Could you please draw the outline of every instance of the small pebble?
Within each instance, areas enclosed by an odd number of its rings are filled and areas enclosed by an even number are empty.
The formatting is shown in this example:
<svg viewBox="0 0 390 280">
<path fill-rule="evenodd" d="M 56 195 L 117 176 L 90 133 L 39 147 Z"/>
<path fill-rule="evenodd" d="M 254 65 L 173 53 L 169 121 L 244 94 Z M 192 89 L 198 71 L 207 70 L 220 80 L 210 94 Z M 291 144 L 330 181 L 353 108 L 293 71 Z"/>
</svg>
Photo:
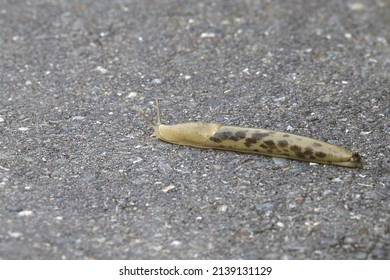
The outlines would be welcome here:
<svg viewBox="0 0 390 280">
<path fill-rule="evenodd" d="M 221 212 L 222 213 L 227 211 L 228 206 L 223 204 L 224 205 L 219 205 L 218 208 L 218 212 Z"/>
<path fill-rule="evenodd" d="M 216 35 L 217 34 L 209 32 L 205 32 L 201 34 L 200 38 L 214 38 Z"/>
<path fill-rule="evenodd" d="M 138 157 L 132 160 L 133 165 L 134 164 L 135 164 L 142 161 L 143 159 L 139 157 Z"/>
<path fill-rule="evenodd" d="M 81 116 L 75 116 L 73 117 L 72 118 L 73 121 L 83 120 L 85 117 Z"/>
<path fill-rule="evenodd" d="M 133 98 L 137 96 L 137 92 L 130 92 L 127 96 L 127 98 Z"/>
<path fill-rule="evenodd" d="M 162 190 L 164 193 L 168 193 L 167 192 L 176 188 L 176 186 L 172 184 L 169 184 L 169 185 L 163 188 Z"/>
<path fill-rule="evenodd" d="M 281 228 L 284 228 L 285 227 L 284 223 L 280 222 L 277 222 L 276 225 Z"/>
<path fill-rule="evenodd" d="M 360 252 L 356 253 L 353 259 L 358 260 L 366 260 L 367 258 L 367 253 L 363 252 Z"/>
<path fill-rule="evenodd" d="M 264 203 L 262 204 L 258 204 L 255 206 L 256 210 L 262 212 L 266 212 L 273 211 L 274 207 L 275 209 L 275 204 L 271 203 Z"/>
<path fill-rule="evenodd" d="M 331 181 L 339 183 L 342 182 L 343 182 L 343 180 L 339 178 L 335 178 Z"/>
<path fill-rule="evenodd" d="M 363 3 L 355 2 L 356 3 L 351 3 L 347 4 L 347 6 L 350 10 L 355 11 L 361 11 L 365 9 L 366 9 L 366 7 Z"/>
<path fill-rule="evenodd" d="M 152 82 L 152 84 L 157 85 L 159 85 L 163 83 L 163 80 L 161 79 L 153 79 Z"/>
<path fill-rule="evenodd" d="M 171 242 L 171 245 L 175 246 L 179 246 L 183 243 L 182 242 L 178 240 L 175 240 Z"/>
<path fill-rule="evenodd" d="M 17 204 L 10 204 L 6 206 L 5 205 L 5 209 L 10 212 L 21 212 L 23 210 L 22 206 L 21 206 Z"/>
<path fill-rule="evenodd" d="M 22 236 L 24 235 L 20 232 L 10 232 L 8 233 L 10 237 L 17 238 L 21 237 Z"/>
<path fill-rule="evenodd" d="M 101 66 L 97 66 L 96 69 L 98 71 L 102 73 L 103 74 L 107 73 L 108 71 L 108 70 Z"/>
<path fill-rule="evenodd" d="M 33 213 L 33 211 L 27 210 L 23 210 L 25 211 L 20 211 L 18 214 L 18 216 L 23 217 L 27 216 L 31 216 Z"/>
<path fill-rule="evenodd" d="M 286 158 L 272 157 L 273 162 L 277 165 L 286 165 L 288 161 Z"/>
</svg>

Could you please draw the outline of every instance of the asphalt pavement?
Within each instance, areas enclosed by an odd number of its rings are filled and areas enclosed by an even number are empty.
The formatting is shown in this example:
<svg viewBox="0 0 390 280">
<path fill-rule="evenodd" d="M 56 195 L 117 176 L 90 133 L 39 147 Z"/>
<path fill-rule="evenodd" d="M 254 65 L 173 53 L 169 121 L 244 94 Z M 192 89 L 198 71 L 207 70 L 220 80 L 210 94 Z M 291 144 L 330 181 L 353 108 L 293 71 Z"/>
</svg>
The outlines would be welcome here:
<svg viewBox="0 0 390 280">
<path fill-rule="evenodd" d="M 41 0 L 21 1 L 1 0 L 0 9 L 0 259 L 390 259 L 390 2 L 386 0 L 316 1 L 303 0 L 283 1 L 177 1 L 173 0 L 153 1 L 89 1 Z M 155 98 L 160 99 L 163 122 L 168 124 L 201 121 L 263 128 L 304 135 L 346 147 L 361 154 L 364 162 L 360 168 L 348 168 L 232 152 L 193 148 L 169 144 L 150 137 L 153 130 L 134 109 L 140 108 L 151 118 L 156 119 Z"/>
</svg>

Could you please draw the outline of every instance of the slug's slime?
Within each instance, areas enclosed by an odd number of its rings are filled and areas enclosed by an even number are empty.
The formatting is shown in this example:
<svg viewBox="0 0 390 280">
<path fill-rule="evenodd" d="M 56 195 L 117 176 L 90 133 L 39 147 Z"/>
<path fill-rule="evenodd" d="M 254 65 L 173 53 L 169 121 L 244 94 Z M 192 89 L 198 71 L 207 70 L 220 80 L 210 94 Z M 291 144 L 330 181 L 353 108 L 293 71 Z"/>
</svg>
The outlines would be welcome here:
<svg viewBox="0 0 390 280">
<path fill-rule="evenodd" d="M 311 138 L 293 134 L 262 129 L 249 128 L 237 126 L 224 126 L 218 123 L 192 122 L 173 125 L 165 125 L 161 123 L 160 109 L 158 100 L 156 98 L 157 116 L 157 124 L 152 121 L 147 117 L 138 109 L 137 110 L 154 129 L 154 133 L 152 135 L 159 139 L 170 143 L 195 147 L 199 148 L 227 150 L 248 153 L 255 153 L 268 156 L 288 158 L 298 160 L 349 167 L 359 167 L 361 160 L 360 155 L 345 148 Z"/>
</svg>

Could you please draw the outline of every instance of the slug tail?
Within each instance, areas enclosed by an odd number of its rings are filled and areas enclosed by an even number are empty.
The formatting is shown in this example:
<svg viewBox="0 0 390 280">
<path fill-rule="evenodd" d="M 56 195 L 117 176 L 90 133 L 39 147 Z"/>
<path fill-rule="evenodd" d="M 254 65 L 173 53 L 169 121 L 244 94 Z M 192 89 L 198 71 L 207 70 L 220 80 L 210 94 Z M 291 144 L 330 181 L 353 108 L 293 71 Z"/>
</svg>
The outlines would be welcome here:
<svg viewBox="0 0 390 280">
<path fill-rule="evenodd" d="M 361 164 L 361 156 L 356 152 L 351 156 L 350 160 L 346 161 L 334 162 L 329 162 L 330 164 L 347 167 L 355 168 L 360 166 Z"/>
</svg>

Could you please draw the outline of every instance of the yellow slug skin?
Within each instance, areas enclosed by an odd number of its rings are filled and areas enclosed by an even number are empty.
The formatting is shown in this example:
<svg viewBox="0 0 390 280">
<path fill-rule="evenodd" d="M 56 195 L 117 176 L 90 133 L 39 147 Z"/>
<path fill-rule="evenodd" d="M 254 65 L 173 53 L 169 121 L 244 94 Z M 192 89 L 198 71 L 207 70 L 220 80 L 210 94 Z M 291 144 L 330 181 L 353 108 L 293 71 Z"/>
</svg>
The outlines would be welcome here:
<svg viewBox="0 0 390 280">
<path fill-rule="evenodd" d="M 350 167 L 358 167 L 360 164 L 360 156 L 357 154 L 342 147 L 303 136 L 269 130 L 249 128 L 234 126 L 223 126 L 217 123 L 206 123 L 199 122 L 195 123 L 186 123 L 174 125 L 159 125 L 155 130 L 154 136 L 161 140 L 175 144 L 191 146 L 199 148 L 210 148 L 228 150 L 249 153 L 256 153 L 269 156 L 283 157 L 292 159 Z"/>
<path fill-rule="evenodd" d="M 361 158 L 359 154 L 342 147 L 303 136 L 263 129 L 248 128 L 236 126 L 223 126 L 217 123 L 192 122 L 173 125 L 167 125 L 161 124 L 161 122 L 158 99 L 156 102 L 158 123 L 155 123 L 143 114 L 141 110 L 137 110 L 154 129 L 154 133 L 152 135 L 161 140 L 175 144 L 195 147 L 200 148 L 209 148 L 227 150 L 249 153 L 255 153 L 270 156 L 281 157 L 305 161 L 349 167 L 356 167 L 360 166 Z"/>
</svg>

